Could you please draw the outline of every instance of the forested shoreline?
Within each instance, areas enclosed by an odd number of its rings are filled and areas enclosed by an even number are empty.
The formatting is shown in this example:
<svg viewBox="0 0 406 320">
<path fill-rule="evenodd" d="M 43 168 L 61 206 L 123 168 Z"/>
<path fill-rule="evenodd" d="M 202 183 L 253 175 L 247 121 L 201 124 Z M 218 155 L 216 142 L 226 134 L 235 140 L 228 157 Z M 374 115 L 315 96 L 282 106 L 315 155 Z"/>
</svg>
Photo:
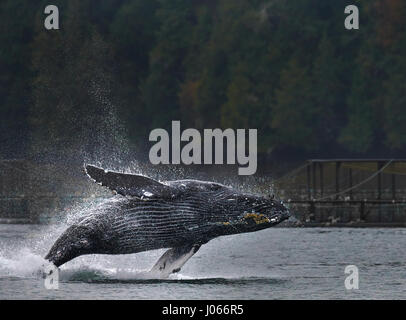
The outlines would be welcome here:
<svg viewBox="0 0 406 320">
<path fill-rule="evenodd" d="M 0 5 L 0 158 L 28 157 L 36 154 L 59 153 L 64 155 L 83 152 L 91 153 L 102 145 L 104 151 L 121 149 L 144 148 L 148 147 L 148 133 L 155 128 L 170 128 L 171 120 L 180 120 L 183 128 L 258 128 L 258 150 L 262 156 L 280 154 L 287 159 L 291 156 L 406 157 L 406 3 L 402 0 L 343 1 L 305 0 L 290 1 L 266 0 L 147 0 L 92 0 L 52 1 L 60 10 L 60 30 L 46 30 L 43 25 L 45 1 L 3 0 Z M 360 30 L 344 29 L 344 7 L 353 3 L 360 8 Z"/>
</svg>

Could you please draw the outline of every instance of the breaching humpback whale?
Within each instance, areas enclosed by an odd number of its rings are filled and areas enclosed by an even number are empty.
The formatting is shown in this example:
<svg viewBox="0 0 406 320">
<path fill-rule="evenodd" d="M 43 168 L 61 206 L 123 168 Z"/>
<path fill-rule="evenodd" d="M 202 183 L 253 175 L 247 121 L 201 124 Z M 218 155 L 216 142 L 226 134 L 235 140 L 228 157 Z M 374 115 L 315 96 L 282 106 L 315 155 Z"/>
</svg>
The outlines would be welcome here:
<svg viewBox="0 0 406 320">
<path fill-rule="evenodd" d="M 289 211 L 280 201 L 266 197 L 240 192 L 232 188 L 218 183 L 194 180 L 158 181 L 141 175 L 127 174 L 109 171 L 87 164 L 85 170 L 88 176 L 96 182 L 118 194 L 82 220 L 70 226 L 56 241 L 45 258 L 58 267 L 80 255 L 91 254 L 127 254 L 163 248 L 169 248 L 151 269 L 162 277 L 178 271 L 199 248 L 210 240 L 220 236 L 257 231 L 274 226 L 289 217 Z"/>
</svg>

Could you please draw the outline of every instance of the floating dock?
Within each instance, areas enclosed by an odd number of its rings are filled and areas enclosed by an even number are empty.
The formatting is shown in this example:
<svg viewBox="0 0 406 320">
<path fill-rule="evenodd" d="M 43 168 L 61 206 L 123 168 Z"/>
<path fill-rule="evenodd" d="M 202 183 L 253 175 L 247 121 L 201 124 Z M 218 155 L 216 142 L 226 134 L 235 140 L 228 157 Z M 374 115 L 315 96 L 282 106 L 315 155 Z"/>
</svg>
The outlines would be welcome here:
<svg viewBox="0 0 406 320">
<path fill-rule="evenodd" d="M 312 159 L 307 161 L 305 165 L 294 170 L 275 182 L 275 187 L 291 208 L 300 222 L 307 226 L 388 226 L 406 227 L 406 159 Z"/>
</svg>

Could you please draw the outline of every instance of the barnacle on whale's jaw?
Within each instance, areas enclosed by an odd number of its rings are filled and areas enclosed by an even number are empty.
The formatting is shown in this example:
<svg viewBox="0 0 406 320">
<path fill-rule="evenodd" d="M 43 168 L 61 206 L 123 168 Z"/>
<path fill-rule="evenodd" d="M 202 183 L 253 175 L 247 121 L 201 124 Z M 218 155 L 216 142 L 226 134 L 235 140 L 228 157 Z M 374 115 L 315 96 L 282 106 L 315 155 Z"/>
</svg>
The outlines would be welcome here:
<svg viewBox="0 0 406 320">
<path fill-rule="evenodd" d="M 247 213 L 243 216 L 243 220 L 247 222 L 245 223 L 253 222 L 258 225 L 258 224 L 269 223 L 270 221 L 270 219 L 266 216 L 264 214 L 256 213 Z"/>
<path fill-rule="evenodd" d="M 241 222 L 242 222 L 253 228 L 261 229 L 273 226 L 289 218 L 290 214 L 288 208 L 282 203 L 284 202 L 274 199 L 270 199 L 263 197 L 258 198 L 254 198 L 251 204 L 252 208 L 246 208 L 244 212 L 239 216 Z"/>
<path fill-rule="evenodd" d="M 261 227 L 269 227 L 277 224 L 289 218 L 289 213 L 286 209 L 286 211 L 282 211 L 274 212 L 272 215 L 254 212 L 246 213 L 242 216 L 241 221 L 246 224 L 248 225 Z"/>
<path fill-rule="evenodd" d="M 242 214 L 236 219 L 229 219 L 231 220 L 221 222 L 220 225 L 224 226 L 229 232 L 234 233 L 242 233 L 255 231 L 264 229 L 269 228 L 278 224 L 290 217 L 289 211 L 287 210 L 283 210 L 275 212 L 275 211 L 271 214 L 255 212 L 246 212 Z"/>
</svg>

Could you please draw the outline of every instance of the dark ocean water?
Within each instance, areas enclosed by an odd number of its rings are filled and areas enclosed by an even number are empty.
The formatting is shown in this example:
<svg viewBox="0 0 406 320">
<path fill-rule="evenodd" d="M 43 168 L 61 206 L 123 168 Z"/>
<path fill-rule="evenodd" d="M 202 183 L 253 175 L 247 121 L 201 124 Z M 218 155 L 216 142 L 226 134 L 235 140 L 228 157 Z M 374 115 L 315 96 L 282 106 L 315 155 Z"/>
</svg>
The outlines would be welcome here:
<svg viewBox="0 0 406 320">
<path fill-rule="evenodd" d="M 49 290 L 45 288 L 44 281 L 38 272 L 44 262 L 43 257 L 66 225 L 60 224 L 47 226 L 27 225 L 0 225 L 0 299 L 406 299 L 406 229 L 299 228 L 273 228 L 254 233 L 217 238 L 204 245 L 195 256 L 190 259 L 180 272 L 164 280 L 150 278 L 147 271 L 165 250 L 159 250 L 129 255 L 94 255 L 79 257 L 61 267 L 59 290 Z M 359 290 L 347 290 L 344 284 L 345 276 L 344 270 L 347 265 L 357 265 L 359 272 Z"/>
</svg>

